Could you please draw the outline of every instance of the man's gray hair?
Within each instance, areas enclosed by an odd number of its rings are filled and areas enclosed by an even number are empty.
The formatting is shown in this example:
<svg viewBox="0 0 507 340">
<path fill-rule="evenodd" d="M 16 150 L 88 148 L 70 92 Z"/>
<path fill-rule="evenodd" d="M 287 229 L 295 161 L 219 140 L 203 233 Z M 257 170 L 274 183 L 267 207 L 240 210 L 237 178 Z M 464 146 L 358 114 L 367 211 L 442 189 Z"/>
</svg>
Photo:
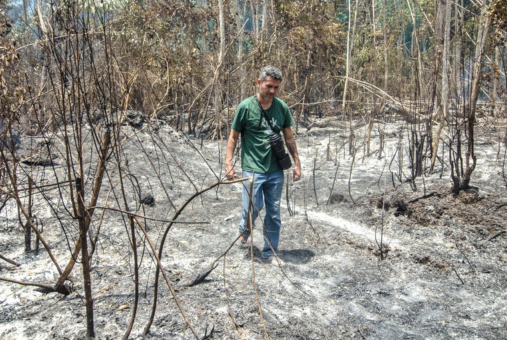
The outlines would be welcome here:
<svg viewBox="0 0 507 340">
<path fill-rule="evenodd" d="M 278 80 L 282 81 L 282 72 L 276 67 L 269 65 L 264 67 L 263 67 L 260 73 L 259 78 L 261 82 L 266 80 L 268 76 L 272 77 L 276 80 Z"/>
</svg>

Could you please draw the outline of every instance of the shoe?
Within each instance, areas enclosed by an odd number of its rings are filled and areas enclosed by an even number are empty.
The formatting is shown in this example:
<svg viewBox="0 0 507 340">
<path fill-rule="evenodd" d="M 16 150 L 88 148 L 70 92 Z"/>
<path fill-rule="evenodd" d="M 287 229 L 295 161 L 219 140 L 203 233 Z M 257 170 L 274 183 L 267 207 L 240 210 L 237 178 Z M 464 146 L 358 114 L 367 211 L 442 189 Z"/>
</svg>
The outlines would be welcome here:
<svg viewBox="0 0 507 340">
<path fill-rule="evenodd" d="M 265 259 L 264 261 L 269 264 L 282 267 L 285 266 L 285 262 L 278 256 L 276 256 L 272 255 Z"/>
<path fill-rule="evenodd" d="M 240 247 L 241 248 L 246 248 L 248 245 L 248 237 L 241 236 L 240 237 L 241 233 L 240 231 L 237 236 L 240 238 L 236 241 L 236 245 Z"/>
</svg>

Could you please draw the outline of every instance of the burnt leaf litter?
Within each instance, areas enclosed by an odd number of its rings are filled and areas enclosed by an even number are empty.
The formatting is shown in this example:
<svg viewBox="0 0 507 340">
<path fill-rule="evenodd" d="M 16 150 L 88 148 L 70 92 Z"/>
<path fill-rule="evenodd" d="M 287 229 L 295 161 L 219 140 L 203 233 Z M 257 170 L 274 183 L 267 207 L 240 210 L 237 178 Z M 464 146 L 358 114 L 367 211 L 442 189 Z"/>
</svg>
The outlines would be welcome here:
<svg viewBox="0 0 507 340">
<path fill-rule="evenodd" d="M 348 154 L 348 131 L 334 127 L 307 129 L 299 128 L 297 142 L 303 166 L 302 181 L 288 184 L 283 194 L 280 256 L 286 264 L 281 268 L 260 260 L 262 222 L 258 220 L 251 241 L 245 246 L 234 245 L 213 271 L 209 269 L 237 237 L 237 227 L 241 214 L 241 184 L 222 185 L 201 195 L 187 206 L 178 220 L 205 224 L 175 224 L 166 241 L 161 261 L 189 320 L 203 339 L 264 339 L 263 321 L 270 339 L 507 339 L 507 297 L 506 286 L 507 236 L 506 232 L 507 199 L 503 193 L 502 158 L 495 143 L 486 143 L 486 137 L 479 136 L 477 147 L 478 165 L 473 175 L 472 188 L 456 195 L 451 192 L 450 170 L 445 162 L 428 175 L 409 181 L 408 157 L 390 162 L 399 145 L 400 123 L 386 125 L 385 148 L 379 158 L 379 135 L 372 135 L 371 155 L 365 157 L 362 147 L 358 149 L 349 183 L 352 156 Z M 126 171 L 136 176 L 141 192 L 130 185 L 129 205 L 146 216 L 169 220 L 175 212 L 165 193 L 178 209 L 197 189 L 203 189 L 218 180 L 226 142 L 204 140 L 178 133 L 162 122 L 153 129 L 140 129 L 146 123 L 132 111 L 132 124 L 122 127 L 124 134 L 137 133 L 124 147 Z M 56 293 L 40 293 L 36 288 L 2 281 L 0 285 L 0 339 L 83 339 L 86 327 L 81 265 L 73 270 L 72 293 L 66 296 Z M 134 270 L 129 238 L 120 213 L 109 211 L 104 214 L 92 265 L 95 329 L 98 339 L 119 339 L 127 328 L 134 303 Z M 157 312 L 149 334 L 141 335 L 150 315 L 153 296 L 154 258 L 140 231 L 137 238 L 140 274 L 140 301 L 131 339 L 194 339 L 184 321 L 165 282 L 160 280 Z M 21 263 L 20 268 L 0 261 L 0 276 L 30 282 L 55 283 L 57 273 L 45 251 L 24 253 L 24 240 L 14 203 L 9 200 L 0 214 L 0 254 Z M 61 265 L 68 261 L 77 228 L 71 219 L 56 220 L 55 214 L 41 197 L 35 203 L 34 212 L 43 227 L 43 234 Z M 64 170 L 61 158 L 52 157 L 49 152 L 23 166 L 37 166 L 39 176 L 49 183 Z M 147 220 L 147 231 L 158 246 L 167 223 Z M 46 196 L 57 209 L 65 209 L 56 191 L 48 191 Z M 164 140 L 179 163 L 179 167 L 161 145 Z M 112 184 L 104 181 L 99 206 Z M 116 165 L 111 165 L 110 176 L 114 179 Z M 96 162 L 96 155 L 89 155 L 88 162 Z M 93 230 L 98 233 L 98 221 L 94 221 Z M 49 148 L 57 154 L 58 143 Z M 401 150 L 408 148 L 401 138 Z M 94 176 L 91 166 L 86 176 Z M 67 230 L 68 240 L 62 230 Z"/>
</svg>

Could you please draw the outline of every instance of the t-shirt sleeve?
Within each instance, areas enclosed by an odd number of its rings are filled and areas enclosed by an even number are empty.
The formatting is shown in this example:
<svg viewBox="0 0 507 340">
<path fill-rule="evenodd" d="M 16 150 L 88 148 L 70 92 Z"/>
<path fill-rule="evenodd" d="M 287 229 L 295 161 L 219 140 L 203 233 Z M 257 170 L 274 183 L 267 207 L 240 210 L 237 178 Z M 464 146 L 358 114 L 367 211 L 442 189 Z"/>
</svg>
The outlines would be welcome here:
<svg viewBox="0 0 507 340">
<path fill-rule="evenodd" d="M 231 128 L 236 131 L 241 132 L 243 129 L 245 125 L 246 119 L 246 108 L 242 106 L 239 106 L 236 112 Z"/>
<path fill-rule="evenodd" d="M 291 111 L 287 105 L 284 105 L 284 114 L 285 116 L 283 129 L 284 128 L 290 127 L 294 125 L 294 122 Z"/>
</svg>

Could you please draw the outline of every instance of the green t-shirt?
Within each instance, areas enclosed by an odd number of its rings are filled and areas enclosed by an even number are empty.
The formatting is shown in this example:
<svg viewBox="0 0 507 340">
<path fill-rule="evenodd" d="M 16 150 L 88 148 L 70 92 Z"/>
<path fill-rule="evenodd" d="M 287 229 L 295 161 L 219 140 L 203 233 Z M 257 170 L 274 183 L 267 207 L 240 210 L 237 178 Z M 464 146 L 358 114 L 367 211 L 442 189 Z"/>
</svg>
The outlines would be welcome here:
<svg viewBox="0 0 507 340">
<path fill-rule="evenodd" d="M 252 96 L 241 102 L 237 109 L 232 126 L 232 129 L 241 133 L 241 141 L 242 149 L 241 153 L 242 169 L 248 171 L 254 171 L 258 173 L 271 173 L 280 169 L 272 152 L 268 136 L 271 129 L 263 116 L 262 123 L 259 129 L 259 123 L 262 115 L 255 96 Z M 286 103 L 275 97 L 272 104 L 269 109 L 265 111 L 271 122 L 271 126 L 281 129 L 295 125 L 289 108 Z"/>
</svg>

